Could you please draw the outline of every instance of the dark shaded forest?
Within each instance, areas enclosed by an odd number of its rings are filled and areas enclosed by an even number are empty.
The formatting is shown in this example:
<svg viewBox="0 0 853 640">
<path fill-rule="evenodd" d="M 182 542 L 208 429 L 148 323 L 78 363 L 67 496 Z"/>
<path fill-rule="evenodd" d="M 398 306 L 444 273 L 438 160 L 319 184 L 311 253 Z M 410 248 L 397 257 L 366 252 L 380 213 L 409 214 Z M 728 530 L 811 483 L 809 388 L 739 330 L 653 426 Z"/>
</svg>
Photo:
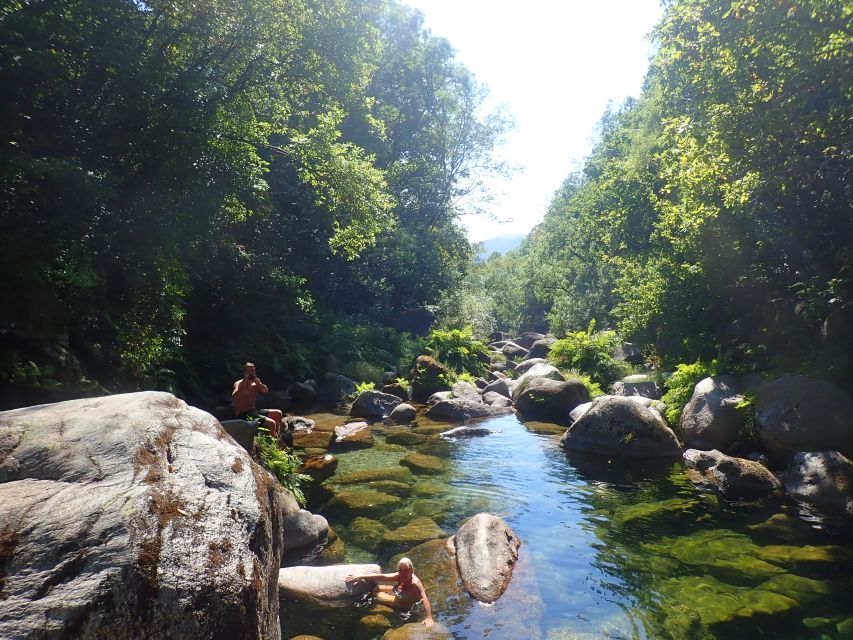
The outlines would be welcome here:
<svg viewBox="0 0 853 640">
<path fill-rule="evenodd" d="M 8 1 L 0 9 L 0 257 L 6 300 L 0 311 L 0 398 L 4 407 L 138 388 L 161 388 L 209 404 L 251 358 L 276 387 L 333 370 L 363 381 L 409 367 L 430 328 L 474 327 L 474 335 L 534 329 L 561 335 L 611 328 L 641 349 L 647 365 L 659 368 L 696 360 L 722 362 L 735 369 L 817 371 L 849 386 L 853 348 L 851 257 L 853 250 L 853 61 L 853 8 L 844 0 L 759 1 L 679 0 L 670 2 L 653 36 L 656 50 L 641 96 L 604 113 L 593 152 L 556 194 L 544 220 L 518 250 L 480 262 L 457 220 L 484 200 L 484 178 L 507 171 L 493 153 L 512 123 L 504 112 L 483 113 L 486 90 L 455 58 L 451 44 L 427 32 L 417 11 L 376 0 L 254 0 L 204 3 L 118 0 Z"/>
</svg>

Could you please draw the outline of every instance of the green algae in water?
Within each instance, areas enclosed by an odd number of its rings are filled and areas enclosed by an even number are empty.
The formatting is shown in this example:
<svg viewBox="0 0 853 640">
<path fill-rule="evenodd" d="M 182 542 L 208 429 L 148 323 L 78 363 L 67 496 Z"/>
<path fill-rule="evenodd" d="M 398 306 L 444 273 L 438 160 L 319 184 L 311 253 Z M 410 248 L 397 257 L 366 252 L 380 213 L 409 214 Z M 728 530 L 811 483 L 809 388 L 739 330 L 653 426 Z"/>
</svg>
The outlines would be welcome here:
<svg viewBox="0 0 853 640">
<path fill-rule="evenodd" d="M 375 489 L 399 501 L 370 513 L 320 510 L 340 533 L 347 562 L 375 562 L 392 572 L 395 555 L 410 555 L 431 599 L 437 622 L 448 625 L 457 640 L 508 637 L 492 616 L 502 605 L 483 610 L 460 589 L 453 559 L 447 556 L 445 539 L 439 538 L 415 545 L 403 535 L 398 548 L 380 544 L 384 536 L 426 517 L 449 536 L 472 514 L 483 511 L 501 515 L 519 535 L 541 598 L 537 614 L 522 608 L 517 611 L 518 622 L 532 622 L 538 638 L 600 638 L 611 632 L 613 637 L 664 640 L 723 640 L 758 637 L 788 640 L 824 637 L 839 640 L 851 617 L 848 576 L 853 574 L 848 542 L 831 537 L 780 511 L 778 503 L 735 505 L 693 487 L 679 462 L 659 470 L 641 468 L 623 472 L 616 466 L 576 468 L 550 435 L 535 434 L 512 415 L 478 422 L 499 435 L 482 438 L 447 440 L 401 428 L 388 431 L 415 435 L 410 445 L 381 446 L 384 435 L 379 429 L 376 447 L 340 454 L 339 472 L 324 485 L 339 492 Z M 329 626 L 316 619 L 285 627 L 284 637 L 292 637 L 296 631 L 312 632 L 328 640 L 350 640 L 356 636 L 360 620 L 373 613 L 361 610 Z M 419 476 L 399 463 L 411 452 L 440 457 L 445 470 L 438 476 Z M 437 432 L 459 424 L 426 423 Z M 389 616 L 392 629 L 404 624 L 396 615 Z M 291 611 L 282 617 L 312 615 Z M 804 622 L 820 620 L 819 629 Z"/>
</svg>

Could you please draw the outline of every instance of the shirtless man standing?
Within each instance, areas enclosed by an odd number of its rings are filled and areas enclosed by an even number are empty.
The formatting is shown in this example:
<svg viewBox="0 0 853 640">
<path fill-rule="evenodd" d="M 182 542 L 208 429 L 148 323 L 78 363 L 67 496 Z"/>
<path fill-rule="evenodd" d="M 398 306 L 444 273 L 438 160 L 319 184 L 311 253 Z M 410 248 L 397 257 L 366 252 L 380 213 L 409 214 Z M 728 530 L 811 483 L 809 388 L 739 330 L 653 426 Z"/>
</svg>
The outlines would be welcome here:
<svg viewBox="0 0 853 640">
<path fill-rule="evenodd" d="M 262 417 L 264 421 L 263 426 L 268 429 L 273 438 L 278 438 L 283 412 L 277 409 L 256 409 L 256 398 L 258 393 L 265 394 L 270 389 L 257 378 L 255 365 L 248 361 L 244 366 L 244 377 L 236 381 L 233 385 L 232 394 L 233 406 L 235 414 L 239 419 L 251 421 Z"/>
</svg>

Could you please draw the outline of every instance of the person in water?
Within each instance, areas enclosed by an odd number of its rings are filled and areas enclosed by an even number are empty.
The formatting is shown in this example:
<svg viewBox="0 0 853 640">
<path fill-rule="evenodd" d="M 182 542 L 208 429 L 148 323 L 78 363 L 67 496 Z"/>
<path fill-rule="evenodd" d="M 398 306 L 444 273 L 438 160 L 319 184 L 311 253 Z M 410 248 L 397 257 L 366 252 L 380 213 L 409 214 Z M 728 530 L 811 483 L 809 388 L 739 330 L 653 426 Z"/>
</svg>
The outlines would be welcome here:
<svg viewBox="0 0 853 640">
<path fill-rule="evenodd" d="M 236 416 L 240 419 L 250 421 L 263 418 L 264 422 L 263 426 L 267 429 L 274 438 L 278 439 L 283 412 L 277 409 L 256 409 L 256 400 L 258 393 L 264 394 L 268 392 L 268 387 L 257 377 L 255 364 L 247 361 L 244 366 L 243 377 L 234 382 L 232 390 L 233 409 Z"/>
<path fill-rule="evenodd" d="M 426 615 L 423 624 L 427 627 L 431 627 L 434 623 L 431 613 L 431 606 L 421 580 L 414 573 L 412 560 L 403 557 L 398 563 L 396 573 L 382 574 L 349 575 L 344 579 L 347 584 L 367 581 L 376 582 L 394 582 L 393 587 L 389 584 L 379 584 L 377 588 L 376 599 L 378 603 L 402 609 L 408 609 L 419 602 L 423 603 Z"/>
</svg>

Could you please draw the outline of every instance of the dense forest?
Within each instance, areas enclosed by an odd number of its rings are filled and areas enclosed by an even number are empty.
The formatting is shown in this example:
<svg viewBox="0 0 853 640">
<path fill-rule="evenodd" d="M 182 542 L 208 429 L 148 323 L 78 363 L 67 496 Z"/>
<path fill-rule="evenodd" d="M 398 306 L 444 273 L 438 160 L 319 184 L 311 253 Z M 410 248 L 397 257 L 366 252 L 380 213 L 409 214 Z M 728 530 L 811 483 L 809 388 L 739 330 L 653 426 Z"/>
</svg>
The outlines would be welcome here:
<svg viewBox="0 0 853 640">
<path fill-rule="evenodd" d="M 519 251 L 493 256 L 475 272 L 463 297 L 474 299 L 484 286 L 490 296 L 463 307 L 473 311 L 466 320 L 487 330 L 492 327 L 551 329 L 556 335 L 607 328 L 642 347 L 647 364 L 666 367 L 698 361 L 731 371 L 810 371 L 848 386 L 853 378 L 853 272 L 853 7 L 849 2 L 826 0 L 787 2 L 687 0 L 667 3 L 665 15 L 653 34 L 656 50 L 641 96 L 603 114 L 598 143 L 579 171 L 567 177 L 544 218 Z"/>
<path fill-rule="evenodd" d="M 853 8 L 846 0 L 762 1 L 679 0 L 666 2 L 665 16 L 653 34 L 655 53 L 641 96 L 604 113 L 595 147 L 579 171 L 567 177 L 543 220 L 518 251 L 479 262 L 457 219 L 482 201 L 485 176 L 507 171 L 493 153 L 512 122 L 503 112 L 484 113 L 485 88 L 455 58 L 450 42 L 430 35 L 416 10 L 378 0 L 254 0 L 204 3 L 121 0 L 7 1 L 0 9 L 0 225 L 0 260 L 7 303 L 0 309 L 0 387 L 4 407 L 110 389 L 164 388 L 207 401 L 252 358 L 276 385 L 333 369 L 362 381 L 410 363 L 429 327 L 472 327 L 479 337 L 496 330 L 549 330 L 556 335 L 607 328 L 641 347 L 648 364 L 661 367 L 699 360 L 752 370 L 816 370 L 849 385 L 853 347 L 853 162 Z"/>
<path fill-rule="evenodd" d="M 511 122 L 501 113 L 482 114 L 486 91 L 456 59 L 449 43 L 426 32 L 418 12 L 378 0 L 260 0 L 206 3 L 117 0 L 6 2 L 0 10 L 0 86 L 4 86 L 0 123 L 0 259 L 8 301 L 0 312 L 0 376 L 6 385 L 4 404 L 99 389 L 168 388 L 196 397 L 228 384 L 249 357 L 258 362 L 268 380 L 277 383 L 309 377 L 329 363 L 357 378 L 370 378 L 413 350 L 411 335 L 428 329 L 440 294 L 457 286 L 474 254 L 456 218 L 478 204 L 485 175 L 504 170 L 491 153 Z"/>
</svg>

